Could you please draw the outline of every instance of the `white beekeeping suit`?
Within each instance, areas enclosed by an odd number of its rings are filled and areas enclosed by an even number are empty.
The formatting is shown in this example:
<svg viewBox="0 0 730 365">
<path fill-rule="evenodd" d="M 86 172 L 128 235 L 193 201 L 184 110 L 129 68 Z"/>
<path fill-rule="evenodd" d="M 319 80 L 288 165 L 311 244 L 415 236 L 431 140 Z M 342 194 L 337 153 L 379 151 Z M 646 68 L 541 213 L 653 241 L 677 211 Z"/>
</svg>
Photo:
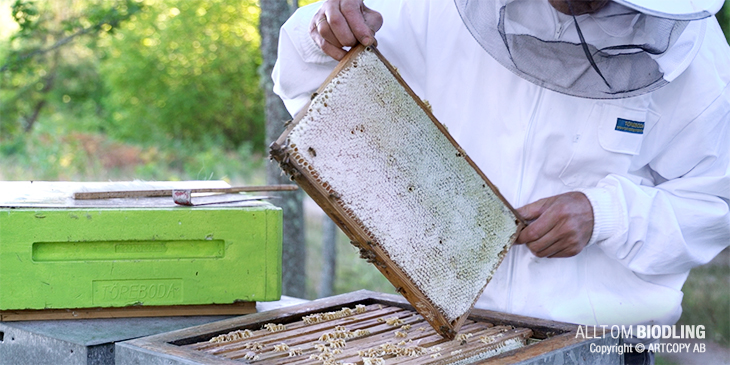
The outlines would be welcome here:
<svg viewBox="0 0 730 365">
<path fill-rule="evenodd" d="M 383 15 L 383 25 L 376 35 L 378 47 L 420 98 L 430 101 L 435 115 L 513 206 L 519 207 L 539 199 L 573 191 L 583 192 L 590 202 L 594 217 L 593 233 L 587 246 L 576 256 L 565 258 L 538 258 L 524 245 L 513 246 L 476 306 L 499 311 L 587 325 L 642 324 L 674 324 L 681 314 L 682 287 L 691 268 L 706 263 L 730 244 L 730 65 L 730 50 L 714 16 L 723 1 L 615 1 L 594 14 L 572 16 L 558 13 L 546 1 L 376 0 L 366 4 Z M 274 72 L 275 89 L 294 115 L 337 64 L 311 40 L 308 29 L 319 4 L 301 8 L 282 28 L 278 62 Z"/>
</svg>

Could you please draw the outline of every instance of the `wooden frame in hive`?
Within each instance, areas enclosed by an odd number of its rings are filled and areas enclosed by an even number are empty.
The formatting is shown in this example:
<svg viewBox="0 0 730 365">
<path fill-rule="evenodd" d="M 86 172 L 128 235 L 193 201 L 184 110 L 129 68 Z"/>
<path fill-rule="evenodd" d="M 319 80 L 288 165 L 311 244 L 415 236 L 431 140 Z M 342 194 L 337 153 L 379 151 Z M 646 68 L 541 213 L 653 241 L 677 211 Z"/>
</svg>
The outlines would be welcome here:
<svg viewBox="0 0 730 365">
<path fill-rule="evenodd" d="M 476 309 L 471 312 L 456 340 L 444 339 L 433 331 L 404 299 L 399 296 L 362 290 L 305 303 L 140 338 L 115 344 L 116 363 L 121 365 L 142 364 L 205 364 L 232 365 L 245 363 L 262 364 L 294 364 L 351 363 L 364 364 L 372 349 L 386 351 L 385 363 L 442 365 L 455 363 L 504 364 L 517 364 L 526 365 L 550 363 L 581 364 L 623 364 L 622 356 L 617 353 L 605 354 L 589 350 L 598 346 L 617 346 L 621 339 L 606 335 L 583 336 L 578 325 Z M 524 339 L 523 346 L 512 349 L 499 344 L 494 352 L 496 342 L 506 345 L 509 337 Z M 336 343 L 327 339 L 325 335 L 345 335 L 345 347 L 331 346 Z M 307 319 L 328 314 L 347 312 L 343 315 L 312 322 Z M 393 316 L 407 323 L 398 327 L 387 323 Z M 268 324 L 286 327 L 280 331 L 270 332 Z M 400 351 L 409 349 L 420 352 L 411 356 Z M 407 332 L 405 339 L 394 335 L 400 330 Z M 333 358 L 323 358 L 328 352 Z M 492 336 L 495 329 L 501 334 Z"/>
<path fill-rule="evenodd" d="M 364 258 L 375 265 L 439 334 L 453 339 L 525 222 L 509 204 L 400 76 L 375 48 L 358 46 L 348 53 L 278 140 L 271 144 L 271 155 L 348 236 Z"/>
</svg>

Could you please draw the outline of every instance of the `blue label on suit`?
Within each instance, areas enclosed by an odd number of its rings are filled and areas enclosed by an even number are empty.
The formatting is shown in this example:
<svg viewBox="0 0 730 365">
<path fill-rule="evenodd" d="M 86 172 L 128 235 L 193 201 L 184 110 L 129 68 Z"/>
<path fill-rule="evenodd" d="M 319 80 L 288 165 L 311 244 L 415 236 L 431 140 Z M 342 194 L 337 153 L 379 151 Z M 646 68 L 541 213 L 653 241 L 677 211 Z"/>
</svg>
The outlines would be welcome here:
<svg viewBox="0 0 730 365">
<path fill-rule="evenodd" d="M 618 117 L 616 125 L 615 130 L 625 132 L 637 134 L 643 134 L 644 128 L 645 123 L 643 122 L 633 121 L 625 119 L 619 118 Z"/>
</svg>

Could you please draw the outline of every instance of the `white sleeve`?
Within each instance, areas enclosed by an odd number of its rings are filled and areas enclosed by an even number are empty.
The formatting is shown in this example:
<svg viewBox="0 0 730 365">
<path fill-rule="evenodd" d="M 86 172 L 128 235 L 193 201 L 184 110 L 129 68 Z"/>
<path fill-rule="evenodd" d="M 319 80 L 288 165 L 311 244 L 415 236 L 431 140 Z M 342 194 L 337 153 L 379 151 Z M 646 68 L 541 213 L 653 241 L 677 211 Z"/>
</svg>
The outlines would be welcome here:
<svg viewBox="0 0 730 365">
<path fill-rule="evenodd" d="M 277 61 L 272 74 L 274 85 L 274 92 L 281 97 L 291 115 L 295 115 L 310 99 L 312 94 L 322 83 L 336 66 L 337 62 L 326 54 L 314 43 L 309 34 L 310 22 L 322 3 L 315 3 L 298 9 L 282 27 L 280 32 Z M 399 68 L 402 77 L 417 91 L 422 80 L 423 62 L 424 34 L 428 21 L 430 1 L 420 0 L 414 2 L 391 0 L 367 0 L 366 5 L 383 16 L 383 27 L 376 33 L 377 48 L 393 65 Z M 438 3 L 442 6 L 453 6 L 453 3 Z"/>
<path fill-rule="evenodd" d="M 705 264 L 730 244 L 730 86 L 726 86 L 722 94 L 668 143 L 649 165 L 656 180 L 656 186 L 642 186 L 628 178 L 616 175 L 610 175 L 600 181 L 596 187 L 581 190 L 587 195 L 594 209 L 594 232 L 589 244 L 595 243 L 607 254 L 638 274 L 649 275 L 676 274 L 689 271 L 693 267 Z"/>
<path fill-rule="evenodd" d="M 289 113 L 293 116 L 310 100 L 311 93 L 315 91 L 337 65 L 337 61 L 325 54 L 314 42 L 309 35 L 309 26 L 310 22 L 322 3 L 315 3 L 298 9 L 282 27 L 280 31 L 277 60 L 272 73 L 272 78 L 274 82 L 274 92 L 281 97 Z"/>
</svg>

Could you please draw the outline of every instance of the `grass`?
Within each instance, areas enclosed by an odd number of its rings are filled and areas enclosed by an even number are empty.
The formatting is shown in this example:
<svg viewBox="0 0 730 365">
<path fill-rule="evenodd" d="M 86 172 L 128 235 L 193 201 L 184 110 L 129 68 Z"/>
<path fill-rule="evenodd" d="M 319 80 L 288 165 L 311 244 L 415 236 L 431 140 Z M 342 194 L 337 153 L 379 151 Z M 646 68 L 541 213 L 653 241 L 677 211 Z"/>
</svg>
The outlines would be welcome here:
<svg viewBox="0 0 730 365">
<path fill-rule="evenodd" d="M 165 141 L 149 146 L 119 142 L 100 134 L 73 132 L 67 133 L 62 130 L 42 130 L 14 139 L 0 142 L 0 180 L 94 181 L 123 180 L 224 180 L 230 183 L 256 185 L 265 183 L 265 164 L 267 160 L 262 153 L 255 153 L 249 145 L 244 145 L 233 151 L 223 149 L 216 141 L 212 140 L 197 144 L 188 144 L 173 140 Z"/>
</svg>

